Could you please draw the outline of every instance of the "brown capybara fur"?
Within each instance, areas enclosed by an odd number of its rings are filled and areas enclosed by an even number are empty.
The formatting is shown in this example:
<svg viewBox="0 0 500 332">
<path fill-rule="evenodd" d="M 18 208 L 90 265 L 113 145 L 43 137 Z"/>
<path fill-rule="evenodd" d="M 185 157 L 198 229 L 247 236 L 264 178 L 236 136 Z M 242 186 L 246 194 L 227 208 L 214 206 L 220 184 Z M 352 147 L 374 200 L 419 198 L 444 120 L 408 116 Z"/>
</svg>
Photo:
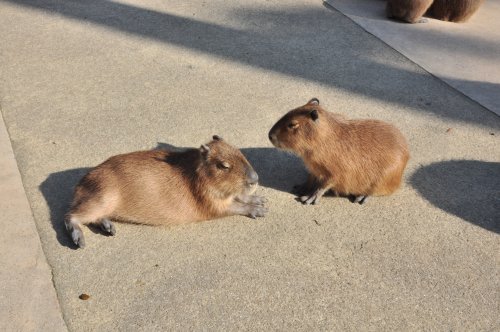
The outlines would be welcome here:
<svg viewBox="0 0 500 332">
<path fill-rule="evenodd" d="M 422 23 L 427 21 L 421 17 L 426 13 L 426 12 L 431 5 L 434 0 L 388 0 L 386 6 L 386 11 L 387 17 L 396 19 L 410 23 Z"/>
<path fill-rule="evenodd" d="M 411 23 L 422 23 L 428 21 L 421 17 L 424 15 L 440 20 L 454 22 L 463 22 L 468 20 L 478 9 L 485 0 L 387 0 L 386 13 L 389 18 L 393 18 Z"/>
<path fill-rule="evenodd" d="M 264 206 L 265 199 L 252 194 L 258 183 L 258 175 L 240 151 L 225 142 L 218 136 L 214 136 L 212 141 L 197 149 L 193 148 L 177 152 L 161 150 L 142 151 L 119 155 L 110 158 L 85 175 L 76 187 L 73 201 L 65 220 L 66 226 L 75 244 L 81 247 L 85 245 L 81 224 L 95 223 L 100 225 L 104 230 L 114 236 L 115 230 L 110 220 L 119 220 L 128 222 L 155 225 L 177 224 L 212 219 L 232 215 L 245 215 L 253 218 L 263 216 L 267 210 Z"/>
<path fill-rule="evenodd" d="M 368 119 L 364 120 L 350 120 L 341 115 L 328 112 L 319 105 L 318 99 L 314 98 L 305 105 L 289 112 L 280 119 L 272 128 L 269 133 L 269 138 L 275 147 L 290 151 L 301 157 L 310 173 L 307 183 L 301 186 L 299 190 L 299 196 L 301 201 L 306 204 L 315 204 L 327 190 L 332 190 L 338 194 L 354 196 L 356 202 L 363 203 L 369 195 L 388 195 L 397 190 L 400 185 L 403 172 L 410 157 L 406 140 L 399 130 L 390 124 L 381 121 Z"/>
<path fill-rule="evenodd" d="M 440 20 L 454 22 L 465 22 L 477 11 L 484 1 L 485 0 L 434 0 L 432 5 L 427 12 L 426 16 L 432 17 Z"/>
</svg>

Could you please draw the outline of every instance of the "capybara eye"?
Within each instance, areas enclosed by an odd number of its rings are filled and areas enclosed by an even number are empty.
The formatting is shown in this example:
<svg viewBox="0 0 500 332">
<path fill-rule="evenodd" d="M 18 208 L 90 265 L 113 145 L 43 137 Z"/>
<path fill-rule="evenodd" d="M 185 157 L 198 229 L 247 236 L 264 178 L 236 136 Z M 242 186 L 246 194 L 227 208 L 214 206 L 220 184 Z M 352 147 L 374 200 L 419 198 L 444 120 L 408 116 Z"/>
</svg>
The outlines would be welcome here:
<svg viewBox="0 0 500 332">
<path fill-rule="evenodd" d="M 225 162 L 219 162 L 217 165 L 218 168 L 223 169 L 228 169 L 230 168 L 230 164 L 224 161 Z"/>
<path fill-rule="evenodd" d="M 288 128 L 291 129 L 293 129 L 298 128 L 299 124 L 296 122 L 292 122 L 288 124 Z"/>
</svg>

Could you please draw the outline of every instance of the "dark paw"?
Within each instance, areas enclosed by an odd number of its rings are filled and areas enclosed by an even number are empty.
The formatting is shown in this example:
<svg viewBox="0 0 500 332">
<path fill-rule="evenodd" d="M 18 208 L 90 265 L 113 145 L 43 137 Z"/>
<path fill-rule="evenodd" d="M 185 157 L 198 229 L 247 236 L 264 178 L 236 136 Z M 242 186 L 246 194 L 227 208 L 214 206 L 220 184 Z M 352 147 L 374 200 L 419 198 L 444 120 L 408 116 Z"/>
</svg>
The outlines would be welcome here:
<svg viewBox="0 0 500 332">
<path fill-rule="evenodd" d="M 73 241 L 78 247 L 83 248 L 85 247 L 85 241 L 82 230 L 77 228 L 73 228 L 71 232 L 71 237 Z"/>
<path fill-rule="evenodd" d="M 106 219 L 102 219 L 100 223 L 101 229 L 105 232 L 112 236 L 113 236 L 116 234 L 116 230 L 113 224 L 110 220 Z"/>
</svg>

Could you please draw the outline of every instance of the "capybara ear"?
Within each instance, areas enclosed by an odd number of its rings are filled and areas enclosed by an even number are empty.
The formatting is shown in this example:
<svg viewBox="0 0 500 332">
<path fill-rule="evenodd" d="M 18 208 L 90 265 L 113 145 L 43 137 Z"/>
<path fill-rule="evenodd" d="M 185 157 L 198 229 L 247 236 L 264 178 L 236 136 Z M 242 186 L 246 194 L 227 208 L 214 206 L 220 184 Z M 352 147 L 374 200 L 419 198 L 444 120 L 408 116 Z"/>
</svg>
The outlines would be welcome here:
<svg viewBox="0 0 500 332">
<path fill-rule="evenodd" d="M 313 98 L 306 104 L 309 105 L 319 105 L 319 100 L 317 98 Z"/>
<path fill-rule="evenodd" d="M 316 109 L 312 109 L 314 110 L 310 111 L 310 113 L 309 113 L 311 118 L 315 121 L 318 119 L 319 115 L 317 110 Z"/>
<path fill-rule="evenodd" d="M 213 140 L 217 141 L 221 141 L 222 139 L 223 138 L 217 135 L 213 135 Z"/>
<path fill-rule="evenodd" d="M 204 144 L 205 145 L 201 145 L 200 150 L 200 152 L 203 158 L 206 159 L 207 159 L 209 154 L 210 150 L 209 146 L 208 146 Z"/>
</svg>

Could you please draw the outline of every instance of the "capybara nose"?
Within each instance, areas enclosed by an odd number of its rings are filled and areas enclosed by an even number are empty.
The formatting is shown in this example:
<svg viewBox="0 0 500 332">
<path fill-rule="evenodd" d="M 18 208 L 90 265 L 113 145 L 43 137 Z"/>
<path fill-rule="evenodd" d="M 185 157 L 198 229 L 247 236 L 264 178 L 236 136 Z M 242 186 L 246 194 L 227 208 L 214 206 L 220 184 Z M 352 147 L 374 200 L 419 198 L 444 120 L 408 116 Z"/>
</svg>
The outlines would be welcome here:
<svg viewBox="0 0 500 332">
<path fill-rule="evenodd" d="M 268 136 L 270 141 L 274 141 L 276 139 L 276 135 L 275 135 L 270 132 L 269 132 Z"/>
<path fill-rule="evenodd" d="M 258 175 L 254 170 L 250 170 L 248 173 L 247 181 L 249 185 L 257 184 L 259 179 L 258 176 Z"/>
</svg>

